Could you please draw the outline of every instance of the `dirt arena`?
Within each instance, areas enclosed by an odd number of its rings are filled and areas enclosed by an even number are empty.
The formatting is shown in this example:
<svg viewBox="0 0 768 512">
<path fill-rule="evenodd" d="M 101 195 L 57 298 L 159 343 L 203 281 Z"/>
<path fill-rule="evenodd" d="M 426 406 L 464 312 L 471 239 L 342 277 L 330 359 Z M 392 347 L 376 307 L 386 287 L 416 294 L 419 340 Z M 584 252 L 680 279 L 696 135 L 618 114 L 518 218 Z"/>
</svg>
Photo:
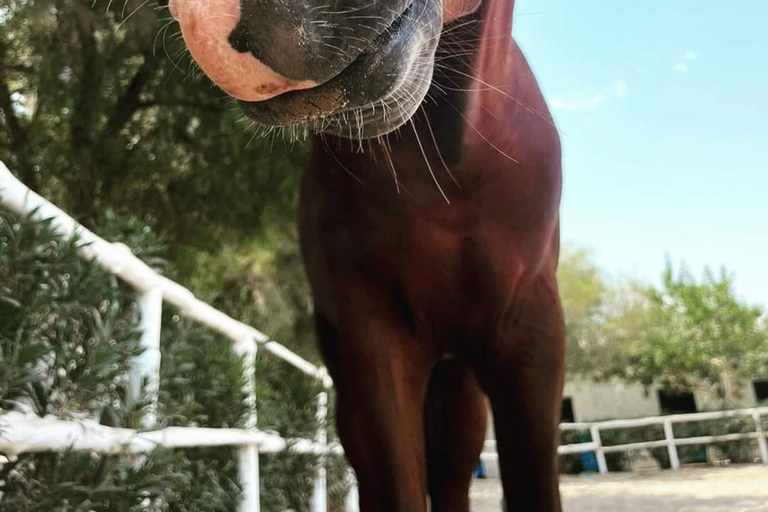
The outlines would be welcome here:
<svg viewBox="0 0 768 512">
<path fill-rule="evenodd" d="M 561 487 L 565 512 L 768 512 L 768 466 L 733 466 L 722 468 L 686 468 L 679 471 L 664 471 L 648 475 L 612 474 L 603 476 L 567 477 L 563 478 Z M 499 512 L 501 495 L 499 480 L 478 480 L 472 490 L 473 512 Z"/>
</svg>

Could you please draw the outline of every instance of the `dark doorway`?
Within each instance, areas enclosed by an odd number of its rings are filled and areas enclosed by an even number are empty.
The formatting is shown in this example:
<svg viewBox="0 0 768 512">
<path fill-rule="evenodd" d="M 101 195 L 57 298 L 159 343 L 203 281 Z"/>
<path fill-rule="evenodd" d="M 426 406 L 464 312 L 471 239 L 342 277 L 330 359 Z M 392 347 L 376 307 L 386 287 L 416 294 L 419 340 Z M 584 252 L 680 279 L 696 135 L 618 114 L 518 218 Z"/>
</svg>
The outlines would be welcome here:
<svg viewBox="0 0 768 512">
<path fill-rule="evenodd" d="M 768 380 L 760 380 L 753 383 L 757 403 L 758 402 L 768 402 Z"/>
<path fill-rule="evenodd" d="M 682 392 L 666 390 L 658 390 L 658 397 L 661 413 L 665 415 L 672 414 L 678 414 L 693 413 L 697 412 L 695 400 L 693 393 L 687 392 Z"/>
<path fill-rule="evenodd" d="M 571 423 L 575 422 L 575 419 L 573 407 L 573 400 L 569 397 L 564 397 L 562 401 L 561 410 L 561 423 Z"/>
</svg>

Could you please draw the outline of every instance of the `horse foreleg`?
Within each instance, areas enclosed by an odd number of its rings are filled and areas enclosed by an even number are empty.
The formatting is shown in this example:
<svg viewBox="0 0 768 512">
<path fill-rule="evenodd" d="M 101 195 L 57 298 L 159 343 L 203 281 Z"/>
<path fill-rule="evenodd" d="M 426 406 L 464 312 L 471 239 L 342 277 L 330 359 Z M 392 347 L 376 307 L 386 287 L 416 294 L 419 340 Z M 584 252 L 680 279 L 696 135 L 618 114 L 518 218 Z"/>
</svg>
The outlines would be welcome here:
<svg viewBox="0 0 768 512">
<path fill-rule="evenodd" d="M 469 489 L 473 472 L 476 467 L 483 444 L 486 430 L 488 413 L 485 399 L 473 370 L 459 359 L 448 359 L 437 364 L 430 379 L 425 410 L 429 494 L 433 512 L 470 512 Z"/>
<path fill-rule="evenodd" d="M 559 421 L 564 369 L 564 332 L 558 299 L 547 291 L 538 297 L 535 292 L 513 315 L 513 319 L 503 327 L 498 339 L 489 345 L 478 370 L 483 386 L 491 401 L 506 508 L 510 512 L 561 512 L 561 507 L 558 486 L 557 454 Z M 539 291 L 553 287 L 539 285 Z"/>
<path fill-rule="evenodd" d="M 337 409 L 336 414 L 339 437 L 358 480 L 361 512 L 427 512 L 425 455 L 422 406 L 431 362 L 417 352 L 407 331 L 381 311 L 370 317 L 370 311 L 356 311 L 348 310 L 355 317 L 345 319 L 337 330 L 328 323 L 320 331 L 320 342 L 337 390 Z M 361 306 L 366 299 L 360 299 L 356 306 Z"/>
</svg>

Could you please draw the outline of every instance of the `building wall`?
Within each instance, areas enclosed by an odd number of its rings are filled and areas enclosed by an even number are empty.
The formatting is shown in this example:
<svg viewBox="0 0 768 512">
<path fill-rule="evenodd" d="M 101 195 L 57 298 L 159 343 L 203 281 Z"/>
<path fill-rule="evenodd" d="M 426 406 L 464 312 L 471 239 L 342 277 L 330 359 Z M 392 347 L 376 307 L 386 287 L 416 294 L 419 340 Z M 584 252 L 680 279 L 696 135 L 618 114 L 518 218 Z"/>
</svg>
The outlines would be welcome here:
<svg viewBox="0 0 768 512">
<path fill-rule="evenodd" d="M 654 386 L 647 391 L 643 386 L 636 384 L 628 384 L 616 379 L 603 382 L 596 382 L 589 379 L 571 379 L 565 384 L 564 397 L 572 400 L 575 422 L 590 422 L 615 419 L 627 419 L 662 415 L 657 393 L 659 388 Z M 715 410 L 720 406 L 712 393 L 704 389 L 693 392 L 698 411 Z M 755 407 L 757 403 L 753 385 L 748 383 L 739 390 L 739 397 L 733 405 L 737 408 Z M 488 426 L 488 439 L 495 439 L 491 416 Z"/>
<path fill-rule="evenodd" d="M 615 419 L 623 419 L 661 415 L 657 392 L 659 388 L 654 386 L 647 390 L 641 385 L 624 383 L 618 380 L 611 380 L 603 382 L 595 382 L 588 379 L 571 379 L 566 384 L 563 396 L 572 399 L 575 419 L 578 422 L 588 422 Z M 693 392 L 698 412 L 719 409 L 719 403 L 710 391 L 702 389 Z M 756 406 L 756 400 L 753 386 L 749 382 L 739 390 L 738 398 L 734 403 L 735 408 L 747 408 Z"/>
<path fill-rule="evenodd" d="M 647 394 L 643 386 L 626 384 L 618 380 L 612 380 L 604 382 L 597 382 L 587 379 L 572 379 L 567 382 L 564 391 L 564 397 L 572 399 L 575 422 L 586 422 L 620 418 L 622 419 L 651 416 L 656 416 L 660 414 L 659 406 L 655 390 L 650 390 Z"/>
<path fill-rule="evenodd" d="M 748 383 L 738 390 L 737 398 L 733 399 L 733 408 L 749 408 L 757 406 L 757 401 L 755 395 L 754 387 L 752 383 Z M 706 390 L 695 390 L 694 395 L 698 411 L 703 411 L 716 410 L 720 408 L 719 404 L 715 396 Z"/>
</svg>

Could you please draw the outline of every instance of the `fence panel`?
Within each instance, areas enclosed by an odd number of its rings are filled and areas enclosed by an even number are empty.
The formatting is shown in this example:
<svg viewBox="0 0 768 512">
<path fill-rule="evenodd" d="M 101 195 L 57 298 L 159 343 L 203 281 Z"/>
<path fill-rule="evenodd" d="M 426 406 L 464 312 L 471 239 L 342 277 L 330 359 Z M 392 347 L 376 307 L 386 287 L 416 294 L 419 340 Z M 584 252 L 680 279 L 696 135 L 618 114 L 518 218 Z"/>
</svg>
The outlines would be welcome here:
<svg viewBox="0 0 768 512">
<path fill-rule="evenodd" d="M 42 418 L 32 417 L 16 412 L 6 412 L 0 416 L 0 450 L 10 454 L 27 452 L 85 450 L 103 453 L 148 452 L 158 446 L 181 448 L 212 446 L 233 446 L 238 448 L 238 467 L 242 493 L 240 512 L 260 512 L 258 454 L 289 450 L 296 453 L 313 453 L 322 457 L 322 463 L 316 476 L 312 504 L 312 512 L 325 512 L 327 508 L 325 457 L 330 454 L 343 454 L 341 446 L 328 444 L 326 425 L 328 391 L 333 384 L 325 369 L 315 366 L 256 329 L 232 318 L 196 298 L 188 289 L 156 273 L 122 244 L 110 243 L 81 226 L 64 212 L 29 189 L 13 176 L 4 164 L 0 161 L 0 204 L 19 215 L 31 215 L 37 220 L 50 219 L 52 227 L 65 237 L 78 236 L 83 243 L 79 251 L 82 257 L 94 260 L 104 268 L 134 288 L 141 316 L 140 327 L 143 331 L 140 344 L 144 351 L 131 362 L 129 398 L 134 401 L 144 392 L 150 401 L 142 419 L 143 429 L 155 427 L 157 416 L 157 401 L 161 360 L 160 337 L 163 301 L 176 307 L 181 315 L 223 334 L 231 340 L 234 349 L 245 358 L 246 413 L 243 429 L 212 429 L 185 427 L 174 427 L 144 432 L 128 429 L 105 427 L 91 420 L 65 421 L 52 417 Z M 288 440 L 258 430 L 255 391 L 255 358 L 259 347 L 323 384 L 324 390 L 318 397 L 318 416 L 319 429 L 313 440 Z M 350 493 L 356 497 L 356 488 Z"/>
<path fill-rule="evenodd" d="M 691 445 L 707 445 L 715 443 L 757 440 L 762 464 L 768 464 L 768 443 L 767 434 L 762 427 L 761 422 L 763 416 L 768 416 L 768 407 L 699 413 L 617 420 L 589 423 L 565 423 L 560 425 L 560 431 L 590 431 L 592 442 L 561 445 L 558 449 L 558 455 L 591 452 L 595 454 L 600 474 L 609 472 L 604 454 L 656 448 L 667 448 L 672 469 L 678 469 L 680 465 L 677 447 Z M 675 438 L 673 425 L 679 423 L 700 422 L 726 418 L 751 417 L 756 425 L 753 432 L 682 438 Z M 665 439 L 610 446 L 603 446 L 600 432 L 606 430 L 627 429 L 654 425 L 662 425 Z M 496 451 L 496 442 L 491 440 L 485 443 L 481 460 L 487 463 L 496 463 L 498 459 Z"/>
</svg>

